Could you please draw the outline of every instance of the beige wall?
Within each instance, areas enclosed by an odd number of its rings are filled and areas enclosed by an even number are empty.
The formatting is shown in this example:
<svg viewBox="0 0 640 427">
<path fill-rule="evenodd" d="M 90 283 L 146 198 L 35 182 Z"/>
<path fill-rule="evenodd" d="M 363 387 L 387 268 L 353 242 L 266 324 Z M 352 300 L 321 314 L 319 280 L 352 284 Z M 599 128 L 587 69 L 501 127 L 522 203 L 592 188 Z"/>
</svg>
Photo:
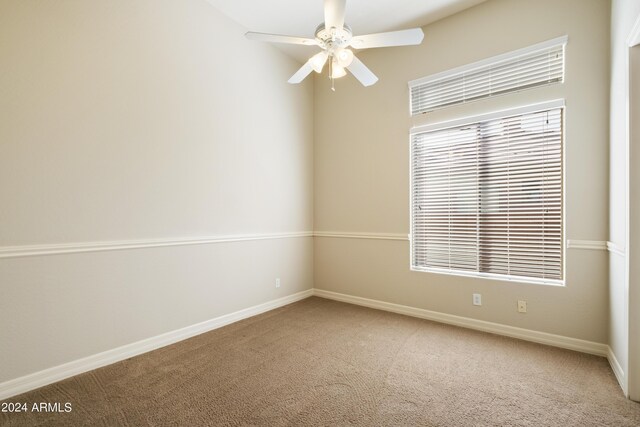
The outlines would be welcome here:
<svg viewBox="0 0 640 427">
<path fill-rule="evenodd" d="M 425 39 L 421 46 L 359 52 L 360 57 L 381 79 L 375 86 L 364 89 L 352 77 L 337 81 L 335 94 L 330 91 L 327 79 L 315 78 L 315 230 L 328 232 L 390 233 L 407 234 L 409 230 L 409 128 L 415 124 L 432 123 L 457 117 L 559 98 L 566 99 L 566 239 L 607 241 L 608 231 L 608 156 L 609 2 L 600 0 L 492 0 L 425 27 Z M 315 239 L 315 288 L 432 310 L 603 343 L 608 341 L 607 255 L 605 251 L 567 250 L 566 287 L 559 287 L 484 280 L 409 271 L 409 242 L 403 241 L 320 237 Z M 566 54 L 566 80 L 564 84 L 532 90 L 448 108 L 411 121 L 408 110 L 408 81 L 567 34 L 569 38 Z M 474 307 L 470 301 L 473 292 L 483 293 L 483 307 Z M 520 298 L 528 301 L 528 314 L 517 314 L 516 303 Z"/>
<path fill-rule="evenodd" d="M 300 66 L 273 47 L 244 40 L 244 30 L 202 0 L 176 1 L 164 0 L 106 1 L 62 0 L 53 2 L 0 0 L 0 249 L 12 246 L 156 239 L 178 239 L 240 234 L 312 231 L 312 171 L 313 81 L 293 88 L 285 80 Z M 301 291 L 312 288 L 312 238 L 298 238 L 20 258 L 0 260 L 0 382 Z M 282 278 L 282 288 L 275 289 L 274 278 Z"/>
</svg>

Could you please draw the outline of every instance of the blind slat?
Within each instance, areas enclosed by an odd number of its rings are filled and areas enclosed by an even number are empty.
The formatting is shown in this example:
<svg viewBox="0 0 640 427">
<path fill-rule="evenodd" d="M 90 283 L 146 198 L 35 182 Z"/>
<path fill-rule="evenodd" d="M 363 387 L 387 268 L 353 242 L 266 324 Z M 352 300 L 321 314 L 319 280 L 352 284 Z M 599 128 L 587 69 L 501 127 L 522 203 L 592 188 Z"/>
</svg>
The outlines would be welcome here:
<svg viewBox="0 0 640 427">
<path fill-rule="evenodd" d="M 563 237 L 562 214 L 563 199 L 562 150 L 562 108 L 556 108 L 540 112 L 526 113 L 442 130 L 426 131 L 412 135 L 411 180 L 412 184 L 411 201 L 412 216 L 411 233 L 412 267 L 418 270 L 431 269 L 472 273 L 563 281 Z"/>
<path fill-rule="evenodd" d="M 514 52 L 512 57 L 478 67 L 467 71 L 455 72 L 451 75 L 422 83 L 417 83 L 410 88 L 410 102 L 411 114 L 415 115 L 457 104 L 488 97 L 550 84 L 560 83 L 564 82 L 564 52 L 565 42 L 558 42 L 559 44 L 546 47 L 523 54 Z"/>
</svg>

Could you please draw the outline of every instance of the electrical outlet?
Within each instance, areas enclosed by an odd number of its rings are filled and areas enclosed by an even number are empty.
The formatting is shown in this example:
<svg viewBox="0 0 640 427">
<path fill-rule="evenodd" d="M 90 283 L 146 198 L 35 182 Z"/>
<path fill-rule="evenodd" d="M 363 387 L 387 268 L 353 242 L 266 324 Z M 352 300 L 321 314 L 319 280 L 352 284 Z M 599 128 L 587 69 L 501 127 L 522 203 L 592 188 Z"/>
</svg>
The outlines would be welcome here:
<svg viewBox="0 0 640 427">
<path fill-rule="evenodd" d="M 482 305 L 481 296 L 481 294 L 479 294 L 475 293 L 474 295 L 473 293 L 473 305 L 480 306 Z"/>
<path fill-rule="evenodd" d="M 281 283 L 280 278 L 276 278 L 275 281 L 275 287 L 278 288 L 280 287 Z"/>
<path fill-rule="evenodd" d="M 527 311 L 527 305 L 526 301 L 520 300 L 518 302 L 518 312 L 522 313 L 526 313 Z"/>
</svg>

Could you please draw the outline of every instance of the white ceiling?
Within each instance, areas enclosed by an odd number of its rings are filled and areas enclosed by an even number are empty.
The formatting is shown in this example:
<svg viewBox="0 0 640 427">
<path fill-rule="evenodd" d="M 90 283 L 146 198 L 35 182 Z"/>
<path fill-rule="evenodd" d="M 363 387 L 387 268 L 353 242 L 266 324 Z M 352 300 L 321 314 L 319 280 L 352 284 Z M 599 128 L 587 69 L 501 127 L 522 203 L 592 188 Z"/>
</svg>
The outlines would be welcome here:
<svg viewBox="0 0 640 427">
<path fill-rule="evenodd" d="M 422 26 L 480 3 L 486 0 L 347 0 L 345 22 L 352 28 L 354 35 L 360 35 Z M 309 37 L 313 38 L 316 26 L 323 22 L 323 0 L 208 0 L 212 5 L 250 31 Z M 273 44 L 278 48 L 301 62 L 305 61 L 318 49 L 313 47 Z"/>
</svg>

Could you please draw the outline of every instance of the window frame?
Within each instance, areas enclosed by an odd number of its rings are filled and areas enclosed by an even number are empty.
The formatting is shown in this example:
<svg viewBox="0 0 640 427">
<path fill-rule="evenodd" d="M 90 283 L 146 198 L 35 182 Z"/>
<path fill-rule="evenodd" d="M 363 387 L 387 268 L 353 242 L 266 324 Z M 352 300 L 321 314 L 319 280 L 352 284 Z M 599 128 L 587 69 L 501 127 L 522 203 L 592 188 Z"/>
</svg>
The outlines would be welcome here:
<svg viewBox="0 0 640 427">
<path fill-rule="evenodd" d="M 409 161 L 410 175 L 409 198 L 410 232 L 409 236 L 410 246 L 410 271 L 422 272 L 487 279 L 528 284 L 559 286 L 566 286 L 566 215 L 565 211 L 566 205 L 566 152 L 565 148 L 566 126 L 566 110 L 564 98 L 551 101 L 524 105 L 514 108 L 500 110 L 424 125 L 414 126 L 410 129 L 409 138 Z M 507 275 L 430 267 L 419 267 L 414 265 L 414 241 L 412 233 L 414 228 L 413 198 L 415 181 L 413 161 L 414 155 L 414 149 L 413 138 L 415 134 L 420 133 L 443 130 L 511 116 L 536 113 L 554 109 L 562 109 L 562 131 L 560 138 L 562 150 L 561 159 L 561 175 L 562 179 L 561 198 L 561 233 L 562 279 L 544 279 L 532 277 Z"/>
</svg>

